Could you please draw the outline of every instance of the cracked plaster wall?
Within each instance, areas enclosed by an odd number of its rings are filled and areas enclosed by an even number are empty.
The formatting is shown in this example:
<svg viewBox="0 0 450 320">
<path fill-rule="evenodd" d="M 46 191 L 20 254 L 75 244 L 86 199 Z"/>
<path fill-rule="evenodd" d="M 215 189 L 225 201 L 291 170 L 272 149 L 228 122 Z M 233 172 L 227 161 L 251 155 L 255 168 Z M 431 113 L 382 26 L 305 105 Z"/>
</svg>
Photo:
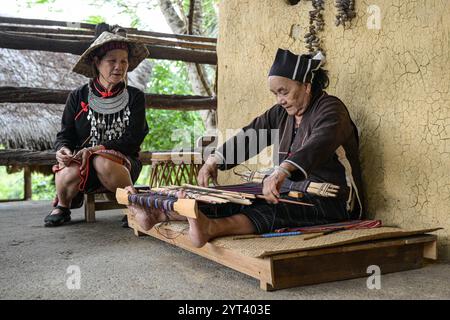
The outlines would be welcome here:
<svg viewBox="0 0 450 320">
<path fill-rule="evenodd" d="M 356 0 L 357 15 L 350 28 L 334 27 L 334 1 L 327 1 L 324 16 L 326 27 L 321 34 L 328 61 L 326 67 L 329 71 L 331 84 L 327 91 L 341 98 L 347 106 L 360 131 L 361 141 L 361 157 L 369 217 L 383 220 L 384 224 L 405 227 L 444 227 L 445 231 L 439 231 L 439 251 L 442 258 L 450 257 L 450 55 L 450 2 L 442 0 L 394 0 L 364 1 Z M 267 75 L 277 48 L 287 48 L 297 53 L 306 52 L 303 39 L 308 23 L 308 12 L 312 7 L 310 1 L 301 1 L 297 6 L 289 6 L 282 0 L 225 0 L 220 2 L 220 28 L 218 48 L 219 66 L 218 91 L 218 122 L 220 130 L 241 128 L 276 102 L 268 89 Z M 381 10 L 381 30 L 367 28 L 368 6 L 376 4 Z M 239 181 L 228 172 L 220 175 L 220 183 L 230 183 Z M 299 40 L 290 36 L 292 25 L 299 25 L 302 31 Z"/>
</svg>

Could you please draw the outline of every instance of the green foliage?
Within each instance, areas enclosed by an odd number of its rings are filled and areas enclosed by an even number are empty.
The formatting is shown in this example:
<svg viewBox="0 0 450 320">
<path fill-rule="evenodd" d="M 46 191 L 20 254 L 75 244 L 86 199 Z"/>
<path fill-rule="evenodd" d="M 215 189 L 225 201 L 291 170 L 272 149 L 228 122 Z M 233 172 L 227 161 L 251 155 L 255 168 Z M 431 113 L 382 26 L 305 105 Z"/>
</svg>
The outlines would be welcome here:
<svg viewBox="0 0 450 320">
<path fill-rule="evenodd" d="M 21 199 L 24 197 L 23 176 L 23 172 L 21 172 L 10 174 L 6 173 L 6 167 L 2 166 L 0 169 L 0 199 Z"/>
<path fill-rule="evenodd" d="M 16 173 L 8 174 L 5 167 L 3 165 L 0 169 L 0 199 L 4 200 L 9 199 L 23 199 L 24 195 L 24 175 L 22 171 Z M 56 192 L 53 175 L 47 176 L 37 173 L 32 173 L 32 200 L 52 200 Z"/>
<path fill-rule="evenodd" d="M 218 29 L 217 16 L 215 7 L 217 8 L 219 0 L 202 0 L 202 24 L 201 29 L 204 36 L 217 37 Z M 182 3 L 183 10 L 186 16 L 189 14 L 190 0 L 183 0 Z"/>
<path fill-rule="evenodd" d="M 149 126 L 149 132 L 140 148 L 145 151 L 168 151 L 181 148 L 188 149 L 194 147 L 197 138 L 204 134 L 205 130 L 204 124 L 198 112 L 189 112 L 151 109 L 146 112 L 147 122 Z M 149 180 L 150 170 L 150 166 L 144 166 L 137 182 L 136 183 L 140 185 L 148 184 Z"/>
<path fill-rule="evenodd" d="M 56 193 L 56 189 L 53 175 L 47 176 L 40 174 L 32 174 L 32 200 L 52 200 Z"/>
<path fill-rule="evenodd" d="M 153 151 L 166 151 L 182 147 L 189 148 L 194 146 L 195 140 L 205 132 L 205 128 L 202 120 L 198 112 L 191 112 L 151 109 L 147 109 L 146 114 L 147 122 L 149 126 L 149 133 L 141 146 L 142 150 Z M 157 60 L 152 60 L 153 64 L 152 77 L 146 92 L 161 94 L 171 94 L 188 95 L 193 93 L 189 82 L 187 69 L 185 63 L 177 61 Z M 145 166 L 142 171 L 136 184 L 148 184 L 149 178 L 149 167 Z"/>
<path fill-rule="evenodd" d="M 219 0 L 203 0 L 203 14 L 202 29 L 204 33 L 204 35 L 211 37 L 217 37 L 218 35 L 218 25 L 216 9 L 218 5 Z"/>
<path fill-rule="evenodd" d="M 141 22 L 138 16 L 138 10 L 139 1 L 116 0 L 105 0 L 101 1 L 92 1 L 100 7 L 107 6 L 113 6 L 121 10 L 118 14 L 126 16 L 131 20 L 129 26 L 133 28 L 139 28 Z M 114 22 L 111 23 L 114 24 Z"/>
<path fill-rule="evenodd" d="M 26 6 L 27 8 L 31 8 L 34 6 L 40 5 L 45 6 L 48 11 L 49 12 L 56 13 L 60 13 L 64 10 L 60 9 L 57 9 L 54 5 L 56 4 L 56 0 L 26 0 Z M 23 4 L 16 0 L 16 3 L 18 4 L 18 8 L 19 7 Z"/>
<path fill-rule="evenodd" d="M 177 147 L 185 147 L 189 148 L 194 146 L 195 140 L 197 138 L 204 133 L 205 129 L 202 120 L 197 112 L 189 112 L 151 109 L 147 111 L 147 122 L 149 126 L 149 133 L 145 139 L 141 149 L 148 150 L 171 150 Z"/>
<path fill-rule="evenodd" d="M 85 21 L 83 22 L 94 24 L 98 24 L 106 22 L 106 19 L 103 17 L 99 15 L 92 15 L 83 20 Z"/>
<path fill-rule="evenodd" d="M 184 62 L 163 60 L 152 60 L 153 64 L 152 73 L 148 89 L 149 92 L 160 94 L 192 94 L 192 91 L 189 80 L 186 66 Z"/>
<path fill-rule="evenodd" d="M 182 145 L 188 147 L 192 147 L 197 137 L 203 134 L 205 130 L 204 125 L 198 112 L 191 112 L 149 109 L 146 113 L 150 131 L 144 142 L 143 147 L 146 150 L 170 150 L 177 146 Z M 152 76 L 147 91 L 152 93 L 161 94 L 170 94 L 189 95 L 193 93 L 189 81 L 186 65 L 182 62 L 177 61 L 153 60 L 153 65 Z"/>
<path fill-rule="evenodd" d="M 55 2 L 55 0 L 28 0 L 27 2 L 27 6 L 30 7 L 34 5 L 47 4 L 54 4 Z"/>
</svg>

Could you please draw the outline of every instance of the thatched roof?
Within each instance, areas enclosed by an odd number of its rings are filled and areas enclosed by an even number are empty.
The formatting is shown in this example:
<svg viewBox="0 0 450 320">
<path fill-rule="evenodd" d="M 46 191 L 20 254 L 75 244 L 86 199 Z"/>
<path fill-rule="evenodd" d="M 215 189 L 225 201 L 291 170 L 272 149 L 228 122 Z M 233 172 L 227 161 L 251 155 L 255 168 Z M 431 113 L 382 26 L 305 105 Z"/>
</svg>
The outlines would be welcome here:
<svg viewBox="0 0 450 320">
<path fill-rule="evenodd" d="M 41 151 L 53 148 L 53 143 L 59 128 L 64 105 L 34 104 L 36 105 L 24 104 L 10 104 L 2 103 L 0 106 L 1 110 L 0 115 L 0 143 L 5 145 L 6 149 L 28 149 Z"/>
<path fill-rule="evenodd" d="M 89 81 L 86 77 L 74 73 L 70 71 L 79 56 L 70 54 L 35 51 L 6 49 L 0 48 L 0 86 L 34 87 L 39 88 L 61 89 L 72 90 Z M 39 104 L 19 103 L 21 104 L 0 103 L 0 141 L 6 148 L 17 149 L 46 150 L 52 148 L 54 139 L 60 127 L 60 123 L 64 105 Z M 137 69 L 129 74 L 129 84 L 143 90 L 145 89 L 152 69 L 151 61 L 145 60 Z"/>
</svg>

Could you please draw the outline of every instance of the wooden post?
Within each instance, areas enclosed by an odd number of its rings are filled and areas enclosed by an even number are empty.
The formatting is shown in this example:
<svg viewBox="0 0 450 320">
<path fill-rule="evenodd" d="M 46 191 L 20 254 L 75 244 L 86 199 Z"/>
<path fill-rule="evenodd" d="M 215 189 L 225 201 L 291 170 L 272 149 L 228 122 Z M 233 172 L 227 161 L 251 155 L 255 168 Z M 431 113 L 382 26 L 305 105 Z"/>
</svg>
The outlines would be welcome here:
<svg viewBox="0 0 450 320">
<path fill-rule="evenodd" d="M 84 202 L 86 203 L 84 204 L 85 210 L 85 218 L 86 222 L 91 223 L 89 222 L 94 222 L 96 221 L 95 216 L 95 194 L 91 193 L 92 194 L 87 194 L 83 195 L 85 196 Z"/>
<path fill-rule="evenodd" d="M 30 167 L 26 166 L 25 168 L 24 166 L 24 200 L 31 200 L 32 196 L 32 180 Z"/>
</svg>

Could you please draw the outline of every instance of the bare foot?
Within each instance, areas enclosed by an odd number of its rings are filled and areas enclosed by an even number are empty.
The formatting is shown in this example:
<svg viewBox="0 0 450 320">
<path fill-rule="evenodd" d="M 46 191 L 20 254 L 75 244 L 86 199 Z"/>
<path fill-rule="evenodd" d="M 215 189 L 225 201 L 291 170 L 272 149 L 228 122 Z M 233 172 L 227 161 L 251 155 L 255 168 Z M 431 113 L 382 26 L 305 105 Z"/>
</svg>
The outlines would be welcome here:
<svg viewBox="0 0 450 320">
<path fill-rule="evenodd" d="M 212 228 L 213 226 L 213 221 L 205 216 L 203 213 L 199 212 L 197 219 L 191 218 L 187 218 L 189 225 L 189 236 L 193 246 L 199 248 L 204 246 L 213 236 Z"/>
<path fill-rule="evenodd" d="M 130 205 L 128 208 L 130 213 L 141 228 L 146 231 L 150 230 L 154 225 L 160 222 L 163 222 L 167 220 L 166 215 L 163 211 L 159 209 L 147 208 L 143 208 L 139 206 L 134 205 Z"/>
<path fill-rule="evenodd" d="M 159 210 L 146 209 L 133 205 L 128 207 L 130 211 L 130 212 L 134 217 L 136 221 L 141 228 L 146 231 L 150 230 L 154 225 L 160 222 L 164 221 L 164 219 L 161 219 L 161 215 L 159 211 Z"/>
<path fill-rule="evenodd" d="M 127 206 L 128 210 L 129 208 L 129 213 L 134 217 L 135 217 L 138 211 L 137 210 L 136 211 L 137 207 L 133 205 Z M 124 188 L 127 192 L 129 194 L 135 194 L 137 193 L 136 189 L 132 186 L 128 186 Z"/>
</svg>

